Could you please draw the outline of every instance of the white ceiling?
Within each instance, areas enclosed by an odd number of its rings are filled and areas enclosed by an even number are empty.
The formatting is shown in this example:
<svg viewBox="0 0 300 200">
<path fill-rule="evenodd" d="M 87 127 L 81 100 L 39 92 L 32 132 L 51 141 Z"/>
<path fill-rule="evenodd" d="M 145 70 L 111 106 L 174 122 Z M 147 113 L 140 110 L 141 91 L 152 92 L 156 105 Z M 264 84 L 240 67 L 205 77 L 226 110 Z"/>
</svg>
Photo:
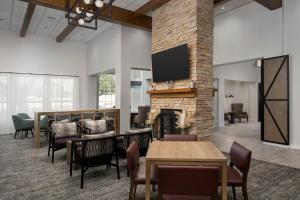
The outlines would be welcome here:
<svg viewBox="0 0 300 200">
<path fill-rule="evenodd" d="M 37 6 L 32 17 L 28 31 L 28 33 L 42 35 L 52 37 L 57 37 L 67 25 L 67 20 L 64 12 L 40 6 Z M 17 0 L 0 0 L 0 30 L 10 30 L 19 32 L 21 28 L 23 22 L 27 7 L 27 3 Z M 68 39 L 77 41 L 86 42 L 92 39 L 111 26 L 111 23 L 106 22 L 98 20 L 98 30 L 94 30 L 78 27 L 66 38 Z M 124 8 L 134 11 L 135 10 L 150 0 L 116 0 L 113 5 Z M 105 0 L 106 3 L 110 0 Z"/>
<path fill-rule="evenodd" d="M 28 31 L 28 33 L 42 35 L 51 37 L 56 38 L 61 32 L 67 25 L 67 20 L 64 12 L 40 6 L 37 6 L 34 12 Z M 0 0 L 0 30 L 10 30 L 19 32 L 21 28 L 23 22 L 27 7 L 27 3 L 17 0 Z M 92 30 L 84 28 L 78 27 L 66 38 L 68 39 L 77 41 L 86 42 L 92 39 L 111 26 L 111 23 L 106 22 L 102 21 L 98 21 L 98 30 Z M 242 6 L 247 4 L 253 2 L 253 0 L 232 0 L 228 2 L 215 8 L 215 16 L 219 15 Z M 116 0 L 113 5 L 131 10 L 133 11 L 140 7 L 150 0 Z M 107 2 L 110 0 L 105 0 L 103 1 Z"/>
<path fill-rule="evenodd" d="M 227 2 L 218 6 L 215 8 L 215 12 L 214 15 L 217 16 L 230 11 L 238 8 L 253 2 L 255 0 L 231 0 Z"/>
</svg>

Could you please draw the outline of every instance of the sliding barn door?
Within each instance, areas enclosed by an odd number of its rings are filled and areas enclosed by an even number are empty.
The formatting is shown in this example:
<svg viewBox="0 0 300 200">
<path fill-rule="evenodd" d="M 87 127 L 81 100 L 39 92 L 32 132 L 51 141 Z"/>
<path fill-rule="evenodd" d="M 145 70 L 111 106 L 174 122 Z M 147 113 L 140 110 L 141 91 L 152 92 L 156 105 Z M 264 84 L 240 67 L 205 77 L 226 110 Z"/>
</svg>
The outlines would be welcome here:
<svg viewBox="0 0 300 200">
<path fill-rule="evenodd" d="M 262 63 L 262 81 L 261 104 L 262 128 L 261 139 L 266 142 L 289 145 L 289 56 L 281 56 L 273 58 L 264 59 Z"/>
</svg>

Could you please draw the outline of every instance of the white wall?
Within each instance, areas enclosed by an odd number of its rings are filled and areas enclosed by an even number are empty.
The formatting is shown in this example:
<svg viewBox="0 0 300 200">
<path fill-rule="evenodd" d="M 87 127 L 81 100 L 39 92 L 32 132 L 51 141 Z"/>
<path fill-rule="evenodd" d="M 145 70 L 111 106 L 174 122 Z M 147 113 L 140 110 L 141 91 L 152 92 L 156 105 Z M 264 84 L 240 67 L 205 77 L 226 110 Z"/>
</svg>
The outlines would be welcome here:
<svg viewBox="0 0 300 200">
<path fill-rule="evenodd" d="M 286 0 L 284 4 L 285 9 L 284 14 L 285 12 L 285 20 L 284 18 L 285 26 L 285 54 L 290 54 L 291 58 L 290 63 L 290 90 L 291 104 L 290 111 L 291 139 L 291 147 L 300 149 L 300 136 L 299 132 L 300 128 L 299 118 L 300 108 L 300 92 L 299 88 L 300 82 L 300 39 L 300 28 L 299 24 L 300 18 L 300 0 Z"/>
<path fill-rule="evenodd" d="M 125 131 L 129 129 L 130 123 L 130 72 L 131 68 L 135 68 L 148 69 L 152 67 L 151 60 L 151 33 L 146 31 L 141 30 L 118 25 L 114 25 L 106 30 L 96 38 L 88 42 L 87 53 L 88 66 L 89 82 L 91 84 L 97 84 L 92 81 L 92 75 L 114 69 L 116 74 L 116 107 L 121 109 L 121 131 Z M 93 103 L 93 91 L 89 89 L 89 95 L 92 99 L 87 101 L 92 105 Z M 94 86 L 90 86 L 95 88 Z"/>
<path fill-rule="evenodd" d="M 282 9 L 279 9 L 272 12 L 255 2 L 254 2 L 240 8 L 215 17 L 214 40 L 214 65 L 227 63 L 256 58 L 277 56 L 282 53 L 282 39 L 283 35 L 282 26 L 283 28 L 282 19 Z"/>
<path fill-rule="evenodd" d="M 87 55 L 88 75 L 91 75 L 110 70 L 121 66 L 121 25 L 112 25 L 111 27 L 102 32 L 99 36 L 88 42 L 87 47 Z"/>
<path fill-rule="evenodd" d="M 85 92 L 86 90 L 86 44 L 67 40 L 62 43 L 56 43 L 53 38 L 39 36 L 27 34 L 25 38 L 20 38 L 18 32 L 4 31 L 0 31 L 0 72 L 38 73 L 43 74 L 66 75 L 70 75 L 79 76 L 81 88 L 80 89 L 80 108 L 85 108 L 87 100 Z"/>
<path fill-rule="evenodd" d="M 256 58 L 278 56 L 284 54 L 289 54 L 291 59 L 290 62 L 290 96 L 291 100 L 290 115 L 290 128 L 291 147 L 300 149 L 300 134 L 297 133 L 300 127 L 297 114 L 300 113 L 300 93 L 298 88 L 300 84 L 299 80 L 300 74 L 300 68 L 298 67 L 300 64 L 300 28 L 299 24 L 300 18 L 300 0 L 284 0 L 284 4 L 283 9 L 278 9 L 274 11 L 269 11 L 255 2 L 252 3 L 227 13 L 215 17 L 214 60 L 215 65 Z"/>
</svg>

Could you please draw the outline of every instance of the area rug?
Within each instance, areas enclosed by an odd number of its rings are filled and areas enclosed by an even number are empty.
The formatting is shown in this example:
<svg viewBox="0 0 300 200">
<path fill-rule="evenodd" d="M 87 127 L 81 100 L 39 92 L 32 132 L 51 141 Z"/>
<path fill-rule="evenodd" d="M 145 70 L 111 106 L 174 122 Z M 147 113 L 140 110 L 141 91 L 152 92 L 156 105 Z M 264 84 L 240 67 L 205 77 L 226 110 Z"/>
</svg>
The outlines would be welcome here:
<svg viewBox="0 0 300 200">
<path fill-rule="evenodd" d="M 128 199 L 129 183 L 129 179 L 126 175 L 126 161 L 121 161 L 121 179 L 118 180 L 115 168 L 108 169 L 101 167 L 90 169 L 86 172 L 85 178 L 84 189 L 80 189 L 80 171 L 74 171 L 73 176 L 69 177 L 69 169 L 66 163 L 66 151 L 62 150 L 55 153 L 55 161 L 53 165 L 50 159 L 47 155 L 47 147 L 39 148 L 35 148 L 33 138 L 17 139 L 13 139 L 13 135 L 2 135 L 0 138 L 0 200 L 64 200 L 68 199 L 77 200 L 124 200 Z M 300 170 L 279 165 L 256 160 L 252 159 L 248 182 L 248 189 L 249 199 L 258 200 L 300 200 Z M 137 199 L 140 200 L 144 199 L 144 187 L 139 185 L 137 193 Z M 243 199 L 241 189 L 237 187 L 237 199 Z M 232 193 L 229 187 L 228 192 L 229 199 L 232 199 Z"/>
</svg>

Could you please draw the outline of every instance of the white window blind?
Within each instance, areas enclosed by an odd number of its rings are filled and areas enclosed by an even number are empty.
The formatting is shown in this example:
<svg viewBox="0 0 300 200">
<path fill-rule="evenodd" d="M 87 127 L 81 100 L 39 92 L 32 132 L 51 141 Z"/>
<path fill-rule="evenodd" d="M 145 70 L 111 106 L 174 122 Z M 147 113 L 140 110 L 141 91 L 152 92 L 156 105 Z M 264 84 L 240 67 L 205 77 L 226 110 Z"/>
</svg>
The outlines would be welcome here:
<svg viewBox="0 0 300 200">
<path fill-rule="evenodd" d="M 21 74 L 0 74 L 0 134 L 15 132 L 12 121 L 12 115 L 19 113 L 26 113 L 33 117 L 34 117 L 34 112 L 49 111 L 61 111 L 78 109 L 79 105 L 79 77 L 56 76 Z"/>
</svg>

